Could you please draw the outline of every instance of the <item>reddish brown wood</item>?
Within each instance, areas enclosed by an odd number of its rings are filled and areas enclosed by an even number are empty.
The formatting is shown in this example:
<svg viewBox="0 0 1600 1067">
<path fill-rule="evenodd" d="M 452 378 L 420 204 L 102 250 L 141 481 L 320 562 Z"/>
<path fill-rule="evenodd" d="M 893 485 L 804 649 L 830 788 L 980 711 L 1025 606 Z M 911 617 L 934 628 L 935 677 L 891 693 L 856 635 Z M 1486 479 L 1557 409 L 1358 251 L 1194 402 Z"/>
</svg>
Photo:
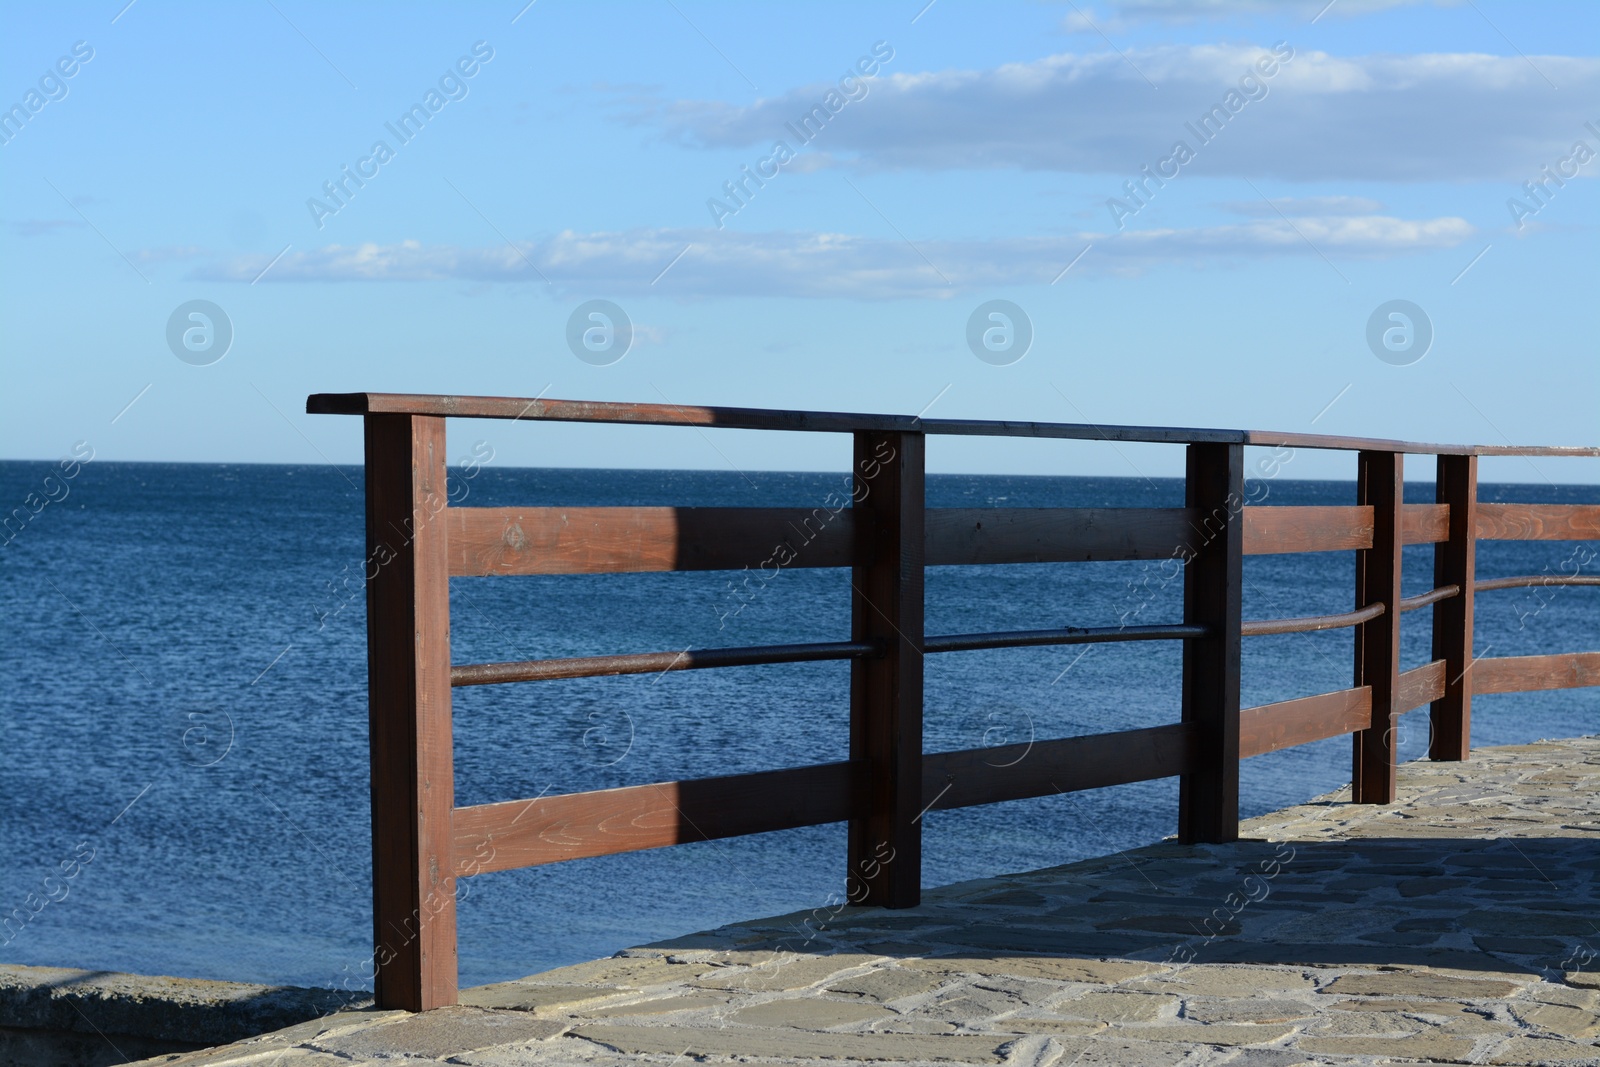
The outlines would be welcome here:
<svg viewBox="0 0 1600 1067">
<path fill-rule="evenodd" d="M 1234 841 L 1238 836 L 1239 731 L 1243 524 L 1243 447 L 1236 445 L 1191 444 L 1186 451 L 1186 505 L 1198 512 L 1185 553 L 1184 622 L 1211 628 L 1210 636 L 1185 641 L 1182 680 L 1182 720 L 1198 732 L 1199 754 L 1195 769 L 1180 778 L 1179 838 L 1185 843 Z"/>
<path fill-rule="evenodd" d="M 922 784 L 922 803 L 929 811 L 956 808 L 1097 788 L 1180 775 L 1197 770 L 1198 730 L 1193 724 L 1179 724 L 1054 740 L 1036 740 L 1003 746 L 930 754 L 925 757 Z"/>
<path fill-rule="evenodd" d="M 1470 669 L 1474 693 L 1487 694 L 1572 688 L 1600 685 L 1600 652 L 1588 652 L 1479 659 Z"/>
<path fill-rule="evenodd" d="M 1312 616 L 1265 620 L 1248 620 L 1241 624 L 1241 636 L 1257 636 L 1317 631 L 1354 626 L 1384 614 L 1387 609 L 1384 604 L 1374 604 L 1351 612 L 1334 615 Z"/>
<path fill-rule="evenodd" d="M 1363 687 L 1293 699 L 1247 709 L 1241 712 L 1241 756 L 1247 758 L 1365 729 L 1371 726 L 1371 688 Z"/>
<path fill-rule="evenodd" d="M 857 555 L 852 572 L 852 641 L 880 643 L 886 651 L 878 657 L 853 660 L 851 679 L 850 754 L 864 770 L 863 786 L 849 827 L 847 879 L 855 902 L 894 908 L 913 907 L 920 901 L 924 598 L 925 439 L 920 433 L 856 433 L 853 468 L 857 485 Z"/>
<path fill-rule="evenodd" d="M 849 487 L 842 487 L 817 509 L 626 507 L 560 508 L 451 508 L 448 512 L 451 576 L 714 570 L 750 570 L 765 579 L 788 567 L 831 567 L 851 565 L 854 528 Z"/>
<path fill-rule="evenodd" d="M 445 424 L 443 418 L 372 414 L 365 421 L 368 590 L 368 640 L 376 1002 L 379 1008 L 421 1011 L 457 1002 L 456 897 L 452 857 L 453 765 L 451 717 L 447 532 L 440 515 L 446 504 Z"/>
<path fill-rule="evenodd" d="M 1443 663 L 1443 688 L 1430 707 L 1430 759 L 1441 761 L 1466 761 L 1470 752 L 1473 647 L 1475 598 L 1472 592 L 1435 604 L 1432 616 L 1432 656 Z M 1478 460 L 1476 456 L 1440 456 L 1437 462 L 1436 499 L 1448 509 L 1448 539 L 1434 546 L 1434 586 L 1449 584 L 1475 592 L 1475 552 L 1479 523 L 1477 495 Z"/>
<path fill-rule="evenodd" d="M 1476 537 L 1487 540 L 1600 540 L 1600 505 L 1574 505 L 1479 503 L 1476 509 Z"/>
<path fill-rule="evenodd" d="M 1352 550 L 1370 547 L 1373 527 L 1372 509 L 1368 507 L 1345 506 L 1252 506 L 1244 509 L 1243 552 L 1248 555 Z"/>
<path fill-rule="evenodd" d="M 1439 659 L 1403 672 L 1399 678 L 1397 694 L 1397 714 L 1401 714 L 1440 699 L 1445 692 L 1447 680 L 1445 660 Z"/>
<path fill-rule="evenodd" d="M 1401 529 L 1402 543 L 1406 545 L 1443 542 L 1449 535 L 1449 511 L 1447 503 L 1430 504 L 1405 504 L 1403 508 Z"/>
<path fill-rule="evenodd" d="M 981 509 L 930 509 L 926 519 L 926 561 L 928 566 L 1172 558 L 1175 549 L 1186 541 L 1194 515 L 1184 508 L 985 508 Z"/>
<path fill-rule="evenodd" d="M 463 876 L 845 820 L 852 814 L 851 798 L 857 786 L 857 768 L 846 761 L 799 768 L 676 782 L 669 782 L 456 808 L 454 815 L 455 875 Z"/>
<path fill-rule="evenodd" d="M 1396 794 L 1397 737 L 1394 730 L 1399 686 L 1400 611 L 1388 610 L 1357 627 L 1355 643 L 1355 685 L 1371 687 L 1371 726 L 1353 735 L 1352 797 L 1357 803 L 1393 804 Z M 1378 604 L 1397 605 L 1401 599 L 1403 456 L 1397 452 L 1360 451 L 1358 458 L 1358 503 L 1374 507 L 1374 546 L 1357 554 L 1356 579 L 1356 608 Z"/>
</svg>

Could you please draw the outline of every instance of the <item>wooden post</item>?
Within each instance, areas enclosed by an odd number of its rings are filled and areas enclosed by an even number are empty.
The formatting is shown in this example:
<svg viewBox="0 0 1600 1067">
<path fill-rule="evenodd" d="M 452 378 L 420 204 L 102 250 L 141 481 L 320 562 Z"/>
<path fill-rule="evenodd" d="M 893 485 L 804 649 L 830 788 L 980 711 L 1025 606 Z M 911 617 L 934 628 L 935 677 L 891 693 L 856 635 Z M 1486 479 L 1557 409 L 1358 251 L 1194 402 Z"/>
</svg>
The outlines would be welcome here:
<svg viewBox="0 0 1600 1067">
<path fill-rule="evenodd" d="M 1180 777 L 1179 838 L 1184 843 L 1233 841 L 1238 839 L 1240 674 L 1243 535 L 1243 445 L 1206 443 L 1186 446 L 1186 505 L 1197 512 L 1184 572 L 1184 622 L 1211 627 L 1210 636 L 1184 641 L 1182 680 L 1182 719 L 1199 730 L 1199 761 L 1197 769 Z"/>
<path fill-rule="evenodd" d="M 1352 798 L 1357 803 L 1391 804 L 1396 800 L 1397 743 L 1395 710 L 1398 691 L 1399 668 L 1403 493 L 1403 455 L 1395 452 L 1361 451 L 1358 456 L 1358 504 L 1374 507 L 1374 530 L 1372 548 L 1357 551 L 1356 578 L 1356 608 L 1380 602 L 1387 607 L 1383 614 L 1357 626 L 1355 636 L 1355 686 L 1371 686 L 1372 718 L 1370 728 L 1353 733 Z"/>
<path fill-rule="evenodd" d="M 443 509 L 446 503 L 445 419 L 441 417 L 382 414 L 365 416 L 369 694 L 376 1004 L 381 1009 L 425 1010 L 457 1002 L 456 908 L 452 837 L 453 796 L 447 540 Z"/>
<path fill-rule="evenodd" d="M 1474 455 L 1442 455 L 1438 456 L 1436 500 L 1449 506 L 1449 539 L 1434 545 L 1434 587 L 1452 584 L 1460 586 L 1461 594 L 1433 605 L 1432 657 L 1445 663 L 1445 694 L 1430 705 L 1430 760 L 1459 762 L 1469 757 L 1472 689 L 1470 670 L 1473 659 L 1474 599 L 1478 456 Z"/>
<path fill-rule="evenodd" d="M 881 642 L 882 654 L 852 661 L 850 756 L 863 767 L 856 815 L 849 821 L 847 890 L 853 903 L 901 908 L 919 904 L 921 854 L 924 579 L 925 437 L 918 433 L 862 431 L 854 434 L 856 537 L 852 603 L 852 640 Z"/>
</svg>

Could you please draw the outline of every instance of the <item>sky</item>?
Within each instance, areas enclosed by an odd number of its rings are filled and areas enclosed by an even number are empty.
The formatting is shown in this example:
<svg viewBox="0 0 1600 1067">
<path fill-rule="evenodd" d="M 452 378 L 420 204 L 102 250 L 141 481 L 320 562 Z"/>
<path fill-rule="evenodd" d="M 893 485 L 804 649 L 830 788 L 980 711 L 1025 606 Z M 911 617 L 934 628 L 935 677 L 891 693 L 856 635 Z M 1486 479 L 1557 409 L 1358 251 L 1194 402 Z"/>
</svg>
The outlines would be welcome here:
<svg viewBox="0 0 1600 1067">
<path fill-rule="evenodd" d="M 1594 328 L 1600 146 L 1600 5 L 1500 0 L 1077 0 L 1061 3 L 706 4 L 683 0 L 581 5 L 545 0 L 422 6 L 247 0 L 227 5 L 118 0 L 12 7 L 0 40 L 1 457 L 55 459 L 85 441 L 97 459 L 359 464 L 359 420 L 303 414 L 310 392 L 421 392 L 1318 432 L 1459 443 L 1600 444 L 1600 372 Z M 453 421 L 450 450 L 511 466 L 844 469 L 851 445 L 841 436 Z M 1179 475 L 1181 448 L 937 438 L 928 459 L 933 471 Z M 1485 461 L 1486 479 L 1600 482 L 1600 460 Z M 1352 457 L 1301 451 L 1289 476 L 1349 477 Z"/>
</svg>

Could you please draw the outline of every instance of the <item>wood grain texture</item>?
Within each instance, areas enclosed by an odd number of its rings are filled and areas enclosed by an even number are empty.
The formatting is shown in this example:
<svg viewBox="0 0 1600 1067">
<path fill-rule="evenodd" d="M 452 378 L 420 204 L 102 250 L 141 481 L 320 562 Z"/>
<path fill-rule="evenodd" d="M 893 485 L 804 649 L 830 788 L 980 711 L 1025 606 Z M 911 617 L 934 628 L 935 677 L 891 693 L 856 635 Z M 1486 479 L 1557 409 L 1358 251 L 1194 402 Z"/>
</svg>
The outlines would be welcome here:
<svg viewBox="0 0 1600 1067">
<path fill-rule="evenodd" d="M 1386 611 L 1356 628 L 1354 686 L 1371 688 L 1371 726 L 1353 735 L 1352 797 L 1356 803 L 1393 804 L 1396 794 L 1397 737 L 1394 728 L 1398 694 L 1400 651 L 1400 611 Z M 1356 608 L 1379 604 L 1398 605 L 1401 597 L 1403 498 L 1403 454 L 1385 451 L 1361 451 L 1358 456 L 1358 503 L 1374 507 L 1374 536 L 1372 548 L 1358 552 L 1356 568 Z"/>
<path fill-rule="evenodd" d="M 1244 553 L 1248 555 L 1354 550 L 1371 547 L 1374 516 L 1371 507 L 1348 506 L 1253 506 L 1244 508 Z"/>
<path fill-rule="evenodd" d="M 1476 537 L 1486 540 L 1600 540 L 1600 505 L 1511 504 L 1501 503 L 1477 503 Z"/>
<path fill-rule="evenodd" d="M 1600 685 L 1600 652 L 1584 652 L 1480 659 L 1471 667 L 1472 688 L 1475 694 L 1487 694 L 1572 688 Z"/>
<path fill-rule="evenodd" d="M 1475 573 L 1478 512 L 1477 492 L 1478 462 L 1477 456 L 1439 457 L 1437 461 L 1436 499 L 1448 508 L 1448 537 L 1434 547 L 1434 586 L 1454 585 L 1468 592 L 1434 606 L 1432 614 L 1432 654 L 1436 662 L 1443 662 L 1442 688 L 1431 704 L 1429 758 L 1438 761 L 1464 761 L 1470 754 L 1472 684 L 1468 668 L 1473 659 L 1476 579 Z"/>
<path fill-rule="evenodd" d="M 844 820 L 851 816 L 857 768 L 846 761 L 799 768 L 676 782 L 661 783 L 456 808 L 454 815 L 454 872 L 457 877 Z"/>
<path fill-rule="evenodd" d="M 1402 511 L 1401 540 L 1404 545 L 1435 543 L 1446 540 L 1449 535 L 1449 506 L 1444 503 L 1428 504 L 1405 504 Z"/>
<path fill-rule="evenodd" d="M 1190 540 L 1184 572 L 1184 623 L 1208 627 L 1208 637 L 1185 640 L 1182 667 L 1182 721 L 1197 731 L 1198 757 L 1193 769 L 1181 776 L 1179 790 L 1179 839 L 1185 843 L 1234 841 L 1238 838 L 1239 738 L 1242 582 L 1243 578 L 1243 447 L 1236 445 L 1191 444 L 1186 451 L 1186 505 L 1200 513 Z"/>
<path fill-rule="evenodd" d="M 1246 709 L 1241 712 L 1241 756 L 1246 758 L 1366 729 L 1371 725 L 1371 692 L 1369 686 L 1298 698 Z"/>
<path fill-rule="evenodd" d="M 377 414 L 365 420 L 368 585 L 368 666 L 376 1001 L 380 1008 L 422 1011 L 456 1002 L 457 983 L 455 886 L 452 873 L 453 758 L 451 724 L 450 637 L 446 524 L 438 518 L 446 503 L 446 444 L 444 419 Z"/>
<path fill-rule="evenodd" d="M 450 572 L 452 576 L 559 574 L 751 569 L 767 577 L 789 567 L 840 567 L 851 565 L 855 517 L 848 505 L 850 491 L 841 487 L 832 504 L 811 509 L 629 507 L 559 508 L 451 508 L 445 513 L 450 532 Z"/>
<path fill-rule="evenodd" d="M 1396 714 L 1400 714 L 1439 700 L 1446 691 L 1447 675 L 1446 660 L 1437 659 L 1401 673 L 1398 684 Z"/>
<path fill-rule="evenodd" d="M 857 482 L 858 521 L 852 581 L 851 640 L 882 645 L 884 654 L 851 661 L 850 755 L 865 771 L 864 785 L 848 829 L 846 883 L 860 888 L 853 898 L 857 903 L 895 908 L 912 907 L 920 901 L 921 845 L 920 799 L 923 767 L 925 478 L 925 439 L 921 434 L 861 432 L 855 435 L 853 468 Z"/>
<path fill-rule="evenodd" d="M 949 809 L 1116 785 L 1190 773 L 1198 768 L 1198 729 L 1192 725 L 1179 723 L 1156 727 L 1063 739 L 1029 741 L 1005 746 L 929 754 L 924 758 L 921 803 L 928 810 Z"/>
</svg>

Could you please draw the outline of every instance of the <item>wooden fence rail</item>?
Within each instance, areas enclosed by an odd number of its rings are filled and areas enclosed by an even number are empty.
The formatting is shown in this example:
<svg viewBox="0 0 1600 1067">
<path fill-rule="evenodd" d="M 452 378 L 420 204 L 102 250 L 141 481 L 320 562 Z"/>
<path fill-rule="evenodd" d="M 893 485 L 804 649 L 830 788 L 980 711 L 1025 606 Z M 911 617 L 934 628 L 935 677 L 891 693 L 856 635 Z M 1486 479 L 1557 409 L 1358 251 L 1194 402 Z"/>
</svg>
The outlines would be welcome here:
<svg viewBox="0 0 1600 1067">
<path fill-rule="evenodd" d="M 824 823 L 848 822 L 847 885 L 852 902 L 903 908 L 919 902 L 923 813 L 1177 776 L 1179 839 L 1189 843 L 1237 839 L 1240 760 L 1330 737 L 1351 735 L 1353 799 L 1368 804 L 1394 801 L 1398 716 L 1429 704 L 1432 759 L 1468 759 L 1472 695 L 1600 685 L 1600 651 L 1474 659 L 1472 635 L 1475 593 L 1519 587 L 1600 584 L 1600 577 L 1572 574 L 1477 579 L 1477 540 L 1600 540 L 1600 505 L 1478 503 L 1479 455 L 1600 456 L 1600 449 L 1445 445 L 1253 431 L 916 419 L 912 417 L 528 399 L 364 394 L 313 394 L 307 412 L 362 415 L 365 423 L 369 690 L 377 1005 L 416 1011 L 457 1002 L 456 879 L 481 873 Z M 458 807 L 453 796 L 452 687 L 831 659 L 849 662 L 849 759 L 828 764 Z M 848 508 L 450 507 L 446 487 L 446 417 L 692 426 L 852 434 L 854 447 Z M 826 643 L 635 653 L 489 664 L 453 664 L 450 652 L 450 577 L 740 569 L 771 558 L 786 566 L 851 568 L 851 633 Z M 1162 726 L 953 752 L 923 752 L 924 656 L 981 649 L 1155 640 L 1182 642 L 1182 694 L 1175 721 Z M 1155 442 L 1186 448 L 1185 505 L 1172 508 L 926 508 L 925 447 L 929 434 Z M 923 582 L 927 566 L 1155 560 L 1183 575 L 1182 623 L 926 635 Z M 1353 687 L 1252 708 L 1240 708 L 1241 639 L 1342 627 L 1355 629 Z M 1244 556 L 1335 551 L 1357 553 L 1354 609 L 1342 614 L 1246 621 L 1240 616 Z M 1358 454 L 1358 500 L 1354 506 L 1268 507 L 1246 502 L 1244 448 L 1251 445 L 1347 450 Z M 1432 610 L 1432 660 L 1405 671 L 1399 657 L 1402 615 L 1425 607 Z M 1436 456 L 1435 503 L 1404 504 L 1403 455 Z M 1433 589 L 1401 596 L 1402 548 L 1433 544 Z"/>
</svg>

